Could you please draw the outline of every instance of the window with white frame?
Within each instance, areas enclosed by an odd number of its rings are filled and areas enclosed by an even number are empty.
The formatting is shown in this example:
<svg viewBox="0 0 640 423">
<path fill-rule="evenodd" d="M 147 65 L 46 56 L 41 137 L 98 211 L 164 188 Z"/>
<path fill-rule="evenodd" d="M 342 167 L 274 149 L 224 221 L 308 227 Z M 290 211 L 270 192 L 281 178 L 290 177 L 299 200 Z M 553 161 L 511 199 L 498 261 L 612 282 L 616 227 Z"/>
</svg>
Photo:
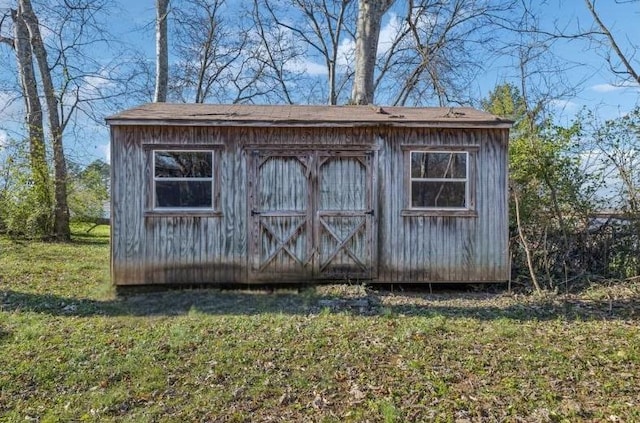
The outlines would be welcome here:
<svg viewBox="0 0 640 423">
<path fill-rule="evenodd" d="M 415 209 L 423 209 L 462 210 L 470 208 L 469 169 L 469 153 L 465 151 L 410 151 L 410 208 Z"/>
<path fill-rule="evenodd" d="M 215 209 L 214 151 L 194 150 L 153 150 L 153 208 L 157 210 L 186 209 L 211 210 Z"/>
</svg>

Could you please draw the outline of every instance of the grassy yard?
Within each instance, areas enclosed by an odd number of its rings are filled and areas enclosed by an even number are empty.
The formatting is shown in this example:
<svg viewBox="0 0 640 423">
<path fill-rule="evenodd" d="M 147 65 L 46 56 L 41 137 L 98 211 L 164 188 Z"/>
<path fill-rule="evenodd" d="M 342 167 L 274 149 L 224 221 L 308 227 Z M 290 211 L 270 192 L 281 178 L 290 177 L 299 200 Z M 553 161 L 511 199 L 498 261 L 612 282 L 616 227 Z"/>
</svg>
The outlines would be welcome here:
<svg viewBox="0 0 640 423">
<path fill-rule="evenodd" d="M 73 244 L 66 245 L 0 240 L 0 421 L 436 421 L 565 421 L 624 422 L 640 421 L 640 286 L 629 283 L 591 289 L 575 295 L 518 296 L 505 293 L 389 292 L 375 291 L 359 286 L 321 286 L 300 291 L 194 290 L 115 294 L 108 281 L 108 231 L 100 227 L 87 236 L 78 227 Z"/>
</svg>

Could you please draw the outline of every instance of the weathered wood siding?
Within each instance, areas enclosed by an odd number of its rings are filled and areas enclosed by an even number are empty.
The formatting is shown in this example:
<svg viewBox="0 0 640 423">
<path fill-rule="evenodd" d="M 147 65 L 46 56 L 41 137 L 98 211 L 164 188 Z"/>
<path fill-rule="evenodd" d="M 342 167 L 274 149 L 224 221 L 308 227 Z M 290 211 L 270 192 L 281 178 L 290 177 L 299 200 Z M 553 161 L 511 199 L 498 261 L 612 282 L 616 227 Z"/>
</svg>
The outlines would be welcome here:
<svg viewBox="0 0 640 423">
<path fill-rule="evenodd" d="M 310 239 L 318 238 L 328 251 L 340 244 L 328 230 L 343 239 L 351 230 L 356 232 L 348 245 L 354 256 L 371 266 L 369 276 L 375 282 L 493 281 L 508 279 L 506 129 L 430 129 L 363 127 L 345 128 L 294 128 L 171 126 L 115 126 L 111 130 L 112 194 L 112 276 L 114 284 L 253 283 L 251 268 L 276 248 L 268 240 L 255 236 L 256 222 L 251 213 L 251 206 L 266 209 L 286 201 L 291 207 L 291 212 L 312 220 L 303 226 L 304 235 L 291 245 L 292 253 L 317 261 Z M 474 179 L 477 216 L 443 216 L 407 215 L 405 150 L 410 146 L 476 146 Z M 220 188 L 217 213 L 151 213 L 152 148 L 200 147 L 209 146 L 215 150 L 216 172 Z M 291 192 L 253 199 L 255 176 L 251 169 L 254 151 L 307 151 L 316 158 L 333 151 L 373 153 L 366 163 L 352 159 L 313 164 L 319 176 L 317 197 L 292 198 L 302 194 L 296 177 L 282 173 L 281 177 L 292 182 Z M 264 220 L 283 237 L 297 222 L 294 215 L 290 220 L 266 215 Z M 345 249 L 325 256 L 336 269 L 354 262 Z M 322 187 L 329 182 L 340 187 L 341 196 Z M 284 254 L 273 265 L 284 269 L 289 265 Z M 367 239 L 365 230 L 355 229 L 360 223 L 373 230 L 371 239 Z M 370 184 L 362 190 L 364 173 L 370 174 Z M 316 261 L 311 277 L 322 274 Z M 312 203 L 317 216 L 306 216 Z M 264 194 L 269 190 L 269 184 L 256 188 Z M 337 175 L 344 179 L 330 180 Z"/>
<path fill-rule="evenodd" d="M 460 282 L 505 281 L 509 276 L 508 250 L 507 165 L 507 147 L 508 131 L 500 129 L 408 129 L 402 132 L 391 130 L 380 133 L 379 168 L 379 261 L 378 266 L 380 282 L 410 281 L 417 282 L 439 281 Z M 406 188 L 407 178 L 404 150 L 421 147 L 441 146 L 443 151 L 450 147 L 478 148 L 472 167 L 470 184 L 475 190 L 477 216 L 431 215 L 420 212 L 403 212 L 409 205 Z"/>
<path fill-rule="evenodd" d="M 243 191 L 229 188 L 246 186 L 246 169 L 239 144 L 224 145 L 220 129 L 200 127 L 163 127 L 137 126 L 137 127 L 112 127 L 112 166 L 114 174 L 112 186 L 112 273 L 115 284 L 158 284 L 224 282 L 240 282 L 245 279 L 246 249 L 246 201 Z M 153 147 L 199 146 L 209 145 L 216 150 L 215 158 L 219 166 L 218 173 L 220 189 L 220 214 L 205 215 L 170 213 L 157 214 L 147 213 L 150 203 L 152 165 L 151 156 Z"/>
</svg>

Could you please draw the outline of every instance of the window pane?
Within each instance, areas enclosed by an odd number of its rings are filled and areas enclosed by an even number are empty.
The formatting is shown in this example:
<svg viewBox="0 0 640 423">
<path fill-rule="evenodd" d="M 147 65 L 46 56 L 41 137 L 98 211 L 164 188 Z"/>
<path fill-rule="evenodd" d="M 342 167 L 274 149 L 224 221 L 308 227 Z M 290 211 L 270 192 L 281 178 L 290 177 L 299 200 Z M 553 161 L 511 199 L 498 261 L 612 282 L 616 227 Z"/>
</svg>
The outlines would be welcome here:
<svg viewBox="0 0 640 423">
<path fill-rule="evenodd" d="M 464 152 L 411 152 L 411 178 L 466 178 L 466 166 L 467 154 Z"/>
<path fill-rule="evenodd" d="M 160 178 L 164 177 L 181 178 L 197 177 L 208 178 L 212 177 L 212 152 L 164 151 L 155 151 L 155 176 Z"/>
<path fill-rule="evenodd" d="M 212 208 L 212 185 L 211 181 L 156 181 L 156 202 L 155 207 L 178 208 Z"/>
<path fill-rule="evenodd" d="M 466 207 L 466 182 L 452 182 L 446 181 L 438 182 L 412 181 L 412 197 L 411 202 L 412 207 L 423 207 L 427 208 L 434 207 Z"/>
</svg>

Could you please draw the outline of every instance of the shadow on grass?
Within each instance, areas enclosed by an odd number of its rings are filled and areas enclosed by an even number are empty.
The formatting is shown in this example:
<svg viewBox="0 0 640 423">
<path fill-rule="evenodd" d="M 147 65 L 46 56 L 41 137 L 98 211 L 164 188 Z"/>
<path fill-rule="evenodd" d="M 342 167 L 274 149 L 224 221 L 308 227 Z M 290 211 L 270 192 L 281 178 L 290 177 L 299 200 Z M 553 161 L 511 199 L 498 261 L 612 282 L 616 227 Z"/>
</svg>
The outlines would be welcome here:
<svg viewBox="0 0 640 423">
<path fill-rule="evenodd" d="M 79 245 L 109 245 L 109 238 L 105 237 L 95 236 L 97 237 L 74 236 L 70 244 Z"/>
<path fill-rule="evenodd" d="M 214 315 L 255 315 L 272 313 L 290 315 L 305 315 L 323 313 L 344 313 L 354 315 L 395 317 L 408 316 L 466 318 L 483 320 L 510 319 L 520 321 L 543 320 L 640 320 L 640 298 L 630 298 L 607 300 L 564 299 L 558 296 L 538 299 L 527 297 L 521 300 L 497 294 L 439 296 L 426 294 L 397 296 L 393 294 L 373 292 L 358 296 L 320 295 L 311 288 L 302 291 L 276 291 L 271 293 L 262 291 L 232 291 L 208 289 L 167 291 L 121 295 L 114 299 L 105 301 L 71 298 L 47 294 L 26 293 L 9 290 L 0 292 L 0 310 L 11 312 L 19 311 L 40 313 L 58 316 L 174 316 L 195 313 Z"/>
<path fill-rule="evenodd" d="M 72 239 L 71 243 L 79 245 L 105 245 L 109 244 L 110 240 L 109 236 L 103 234 L 97 233 L 75 232 L 72 235 Z"/>
<path fill-rule="evenodd" d="M 11 333 L 3 328 L 4 327 L 0 326 L 0 342 L 4 340 L 2 339 L 9 337 L 9 336 Z"/>
</svg>

